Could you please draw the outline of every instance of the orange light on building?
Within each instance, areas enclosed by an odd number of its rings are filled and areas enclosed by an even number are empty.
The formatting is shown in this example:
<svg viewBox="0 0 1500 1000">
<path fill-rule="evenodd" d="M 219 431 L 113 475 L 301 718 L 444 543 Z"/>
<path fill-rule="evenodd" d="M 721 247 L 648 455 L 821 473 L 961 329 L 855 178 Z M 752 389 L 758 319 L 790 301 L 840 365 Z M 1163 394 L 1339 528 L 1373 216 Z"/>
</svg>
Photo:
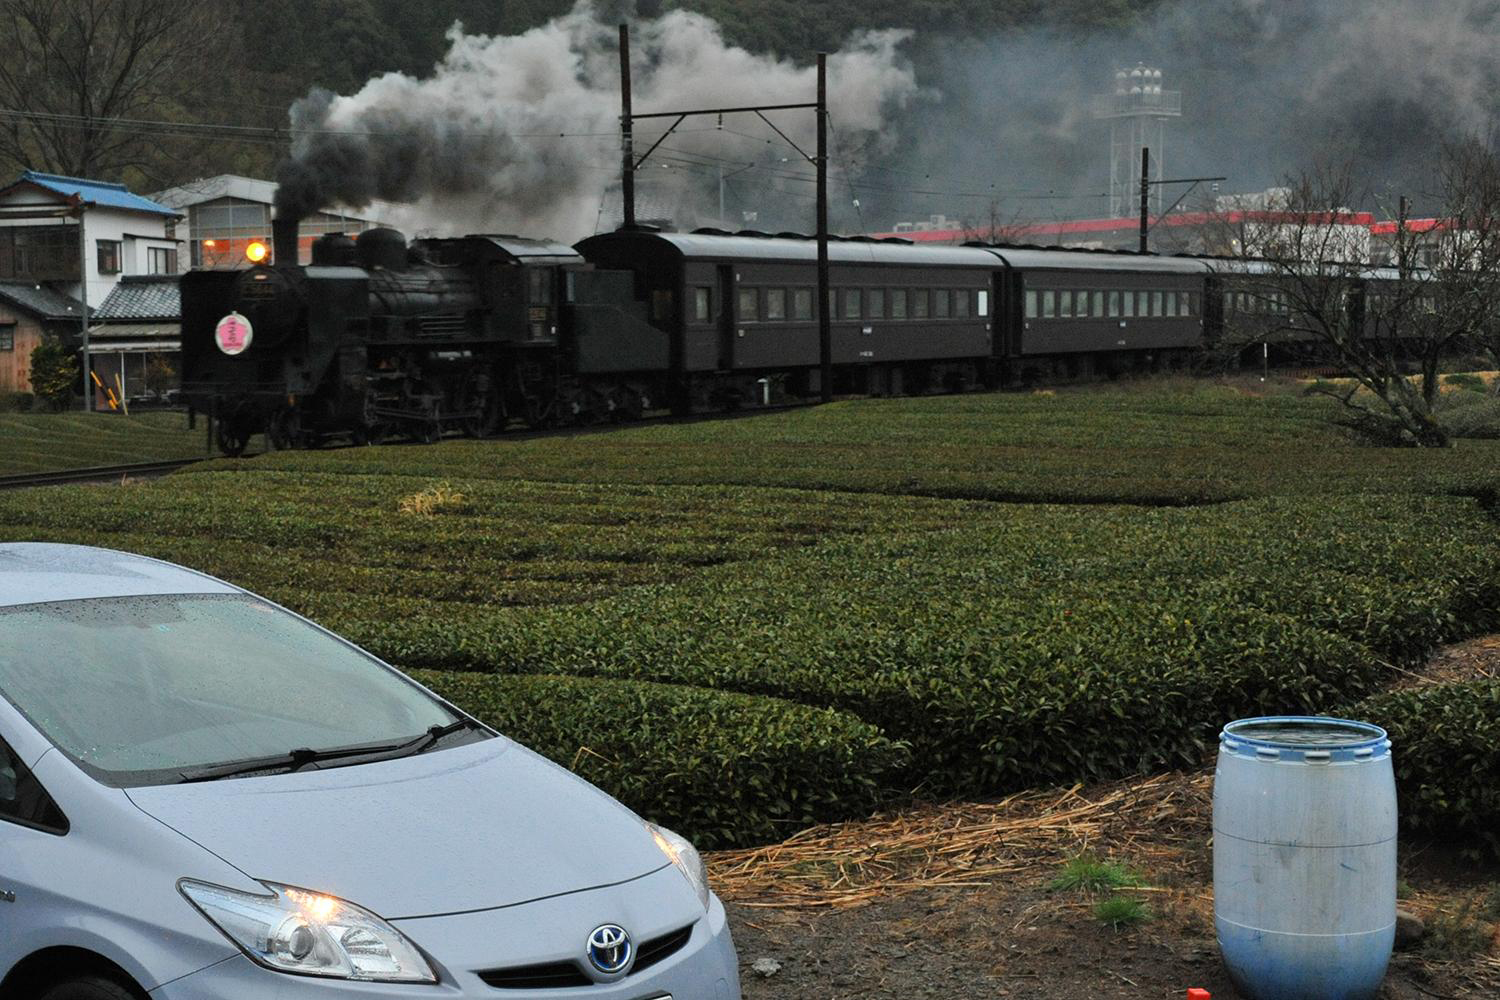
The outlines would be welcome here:
<svg viewBox="0 0 1500 1000">
<path fill-rule="evenodd" d="M 210 248 L 216 247 L 216 241 L 212 239 L 207 239 L 202 241 L 202 246 Z"/>
<path fill-rule="evenodd" d="M 258 241 L 253 241 L 246 248 L 245 254 L 247 259 L 253 263 L 258 264 L 263 262 L 267 257 L 269 252 L 265 243 Z"/>
</svg>

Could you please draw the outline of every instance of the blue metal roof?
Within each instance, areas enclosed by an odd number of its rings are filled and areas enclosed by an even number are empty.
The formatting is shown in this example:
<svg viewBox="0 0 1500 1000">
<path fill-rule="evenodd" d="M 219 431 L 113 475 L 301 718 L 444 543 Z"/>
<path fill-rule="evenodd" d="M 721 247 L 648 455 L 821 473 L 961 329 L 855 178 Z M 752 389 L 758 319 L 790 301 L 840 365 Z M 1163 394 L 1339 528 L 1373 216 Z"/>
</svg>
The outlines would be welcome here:
<svg viewBox="0 0 1500 1000">
<path fill-rule="evenodd" d="M 22 174 L 16 183 L 29 182 L 68 197 L 75 197 L 96 205 L 172 217 L 176 217 L 179 213 L 131 192 L 121 184 L 62 176 L 27 170 Z"/>
</svg>

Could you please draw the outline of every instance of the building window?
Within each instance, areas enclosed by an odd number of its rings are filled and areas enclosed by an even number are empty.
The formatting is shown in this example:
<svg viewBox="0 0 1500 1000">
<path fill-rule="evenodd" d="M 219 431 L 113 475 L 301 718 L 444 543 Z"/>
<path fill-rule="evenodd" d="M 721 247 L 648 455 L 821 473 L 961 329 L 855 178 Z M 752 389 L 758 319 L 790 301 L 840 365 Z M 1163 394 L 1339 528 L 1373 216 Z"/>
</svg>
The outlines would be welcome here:
<svg viewBox="0 0 1500 1000">
<path fill-rule="evenodd" d="M 100 274 L 119 274 L 121 269 L 121 241 L 100 240 L 96 241 L 97 249 L 97 269 Z"/>
<path fill-rule="evenodd" d="M 702 322 L 709 321 L 711 314 L 712 290 L 708 287 L 695 287 L 693 291 L 694 301 L 694 321 Z"/>
<path fill-rule="evenodd" d="M 10 352 L 14 350 L 15 344 L 15 324 L 5 324 L 0 326 L 0 352 Z"/>
<path fill-rule="evenodd" d="M 147 273 L 155 275 L 168 275 L 177 273 L 177 250 L 170 248 L 154 248 L 148 248 Z"/>
<path fill-rule="evenodd" d="M 781 288 L 766 289 L 766 320 L 771 321 L 784 321 L 786 317 L 786 290 Z"/>
<path fill-rule="evenodd" d="M 740 322 L 752 322 L 757 320 L 759 315 L 759 300 L 758 289 L 750 288 L 741 288 L 738 293 L 738 317 Z"/>
<path fill-rule="evenodd" d="M 891 289 L 890 294 L 890 318 L 895 319 L 907 319 L 907 306 L 908 298 L 906 289 Z"/>
<path fill-rule="evenodd" d="M 809 288 L 798 288 L 793 290 L 793 315 L 796 320 L 812 320 L 812 310 L 813 290 Z"/>
</svg>

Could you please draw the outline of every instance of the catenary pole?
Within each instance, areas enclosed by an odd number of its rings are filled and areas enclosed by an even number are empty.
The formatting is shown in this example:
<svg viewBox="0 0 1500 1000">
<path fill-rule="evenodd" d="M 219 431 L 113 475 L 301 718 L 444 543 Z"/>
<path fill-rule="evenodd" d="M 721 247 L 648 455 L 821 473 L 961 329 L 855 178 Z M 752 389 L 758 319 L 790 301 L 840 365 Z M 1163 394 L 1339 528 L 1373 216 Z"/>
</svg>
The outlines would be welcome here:
<svg viewBox="0 0 1500 1000">
<path fill-rule="evenodd" d="M 820 389 L 822 402 L 831 402 L 833 397 L 833 374 L 831 328 L 833 304 L 831 300 L 828 249 L 828 197 L 827 174 L 828 167 L 827 144 L 828 117 L 826 67 L 827 53 L 819 53 L 817 59 L 817 138 L 816 171 L 817 205 L 817 261 L 820 368 Z"/>
<path fill-rule="evenodd" d="M 1148 253 L 1148 243 L 1149 223 L 1148 218 L 1150 183 L 1149 177 L 1150 161 L 1150 154 L 1149 147 L 1142 146 L 1140 193 L 1140 221 L 1139 252 Z"/>
<path fill-rule="evenodd" d="M 635 209 L 635 194 L 632 99 L 629 35 L 628 23 L 619 25 L 619 47 L 621 74 L 621 94 L 622 172 L 623 228 L 632 229 L 636 226 Z"/>
</svg>

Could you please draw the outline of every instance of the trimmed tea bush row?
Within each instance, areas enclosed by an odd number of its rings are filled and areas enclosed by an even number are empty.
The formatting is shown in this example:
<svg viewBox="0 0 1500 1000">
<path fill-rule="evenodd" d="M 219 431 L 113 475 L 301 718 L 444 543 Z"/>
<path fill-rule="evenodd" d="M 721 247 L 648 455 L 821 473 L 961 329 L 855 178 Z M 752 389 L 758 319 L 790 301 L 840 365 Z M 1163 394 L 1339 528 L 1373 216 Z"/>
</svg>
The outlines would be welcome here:
<svg viewBox="0 0 1500 1000">
<path fill-rule="evenodd" d="M 1415 832 L 1449 838 L 1464 838 L 1481 841 L 1500 856 L 1500 681 L 1482 680 L 1430 686 L 1377 695 L 1352 708 L 1351 717 L 1369 720 L 1386 728 L 1392 740 L 1400 816 L 1405 827 Z"/>
<path fill-rule="evenodd" d="M 1179 506 L 1264 496 L 1360 492 L 1472 493 L 1498 477 L 1500 442 L 1464 440 L 1457 449 L 1377 449 L 1360 446 L 1328 422 L 1333 403 L 1282 392 L 1258 397 L 1232 389 L 1191 383 L 1122 388 L 1092 387 L 1040 395 L 1015 393 L 850 402 L 742 419 L 648 426 L 571 437 L 494 442 L 453 440 L 430 448 L 391 447 L 318 453 L 281 453 L 256 459 L 249 467 L 370 475 L 395 474 L 426 480 L 532 479 L 617 484 L 721 484 L 948 497 L 1010 502 L 1115 503 Z"/>
<path fill-rule="evenodd" d="M 872 812 L 910 762 L 906 748 L 885 738 L 875 727 L 842 713 L 765 698 L 680 686 L 588 678 L 541 676 L 518 677 L 418 671 L 413 676 L 445 698 L 509 736 L 575 772 L 616 797 L 644 817 L 667 825 L 706 847 L 731 847 L 778 840 L 805 826 Z"/>
<path fill-rule="evenodd" d="M 202 423 L 197 430 L 188 430 L 185 414 L 177 412 L 144 412 L 128 417 L 112 413 L 0 413 L 0 475 L 6 475 L 172 459 L 206 457 L 206 440 Z"/>
</svg>

